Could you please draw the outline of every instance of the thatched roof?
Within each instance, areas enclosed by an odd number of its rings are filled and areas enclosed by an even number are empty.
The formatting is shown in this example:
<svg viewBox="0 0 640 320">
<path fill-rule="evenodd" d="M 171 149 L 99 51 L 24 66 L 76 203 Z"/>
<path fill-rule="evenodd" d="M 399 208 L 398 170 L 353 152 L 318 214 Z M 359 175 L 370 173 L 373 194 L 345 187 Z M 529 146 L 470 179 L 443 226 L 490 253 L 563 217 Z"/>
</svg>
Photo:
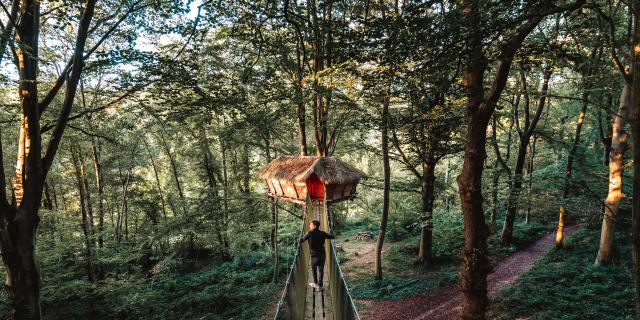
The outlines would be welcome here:
<svg viewBox="0 0 640 320">
<path fill-rule="evenodd" d="M 324 184 L 343 184 L 356 183 L 367 176 L 363 172 L 348 164 L 334 157 L 304 156 L 282 156 L 272 161 L 259 171 L 258 176 L 263 179 L 269 179 L 274 178 L 286 181 L 305 182 L 314 172 Z"/>
</svg>

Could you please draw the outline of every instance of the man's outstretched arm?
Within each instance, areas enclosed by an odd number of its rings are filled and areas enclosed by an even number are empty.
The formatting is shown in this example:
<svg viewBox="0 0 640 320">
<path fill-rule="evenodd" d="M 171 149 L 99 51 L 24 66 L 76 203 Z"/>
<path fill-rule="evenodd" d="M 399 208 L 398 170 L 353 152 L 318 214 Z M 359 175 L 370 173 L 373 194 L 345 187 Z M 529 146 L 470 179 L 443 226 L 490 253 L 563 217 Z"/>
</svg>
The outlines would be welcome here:
<svg viewBox="0 0 640 320">
<path fill-rule="evenodd" d="M 307 232 L 304 236 L 299 239 L 299 243 L 301 244 L 302 243 L 310 238 L 310 232 Z"/>
</svg>

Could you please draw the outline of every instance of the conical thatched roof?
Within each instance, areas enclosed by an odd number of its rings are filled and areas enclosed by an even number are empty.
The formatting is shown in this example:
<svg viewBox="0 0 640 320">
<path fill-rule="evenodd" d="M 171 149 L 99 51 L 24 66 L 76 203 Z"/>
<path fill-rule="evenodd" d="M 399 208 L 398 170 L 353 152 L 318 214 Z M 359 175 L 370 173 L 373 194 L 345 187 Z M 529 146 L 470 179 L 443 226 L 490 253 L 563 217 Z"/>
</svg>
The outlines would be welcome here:
<svg viewBox="0 0 640 320">
<path fill-rule="evenodd" d="M 343 184 L 356 183 L 367 176 L 363 172 L 348 164 L 334 157 L 304 156 L 282 156 L 272 161 L 263 168 L 258 174 L 259 178 L 266 179 L 274 178 L 281 180 L 299 182 L 305 182 L 314 172 L 324 184 Z"/>
</svg>

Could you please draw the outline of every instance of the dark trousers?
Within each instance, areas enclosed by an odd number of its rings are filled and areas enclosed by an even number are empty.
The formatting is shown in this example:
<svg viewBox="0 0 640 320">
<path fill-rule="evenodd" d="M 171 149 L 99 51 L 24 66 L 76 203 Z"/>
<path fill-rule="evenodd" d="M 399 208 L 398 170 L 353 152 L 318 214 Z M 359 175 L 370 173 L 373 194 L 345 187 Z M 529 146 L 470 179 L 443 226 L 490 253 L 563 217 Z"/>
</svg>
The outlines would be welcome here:
<svg viewBox="0 0 640 320">
<path fill-rule="evenodd" d="M 314 283 L 319 285 L 322 286 L 323 282 L 324 271 L 325 261 L 325 255 L 319 255 L 317 256 L 312 256 L 311 258 L 311 262 L 312 272 L 314 280 Z M 319 280 L 318 277 L 318 271 L 319 273 Z"/>
</svg>

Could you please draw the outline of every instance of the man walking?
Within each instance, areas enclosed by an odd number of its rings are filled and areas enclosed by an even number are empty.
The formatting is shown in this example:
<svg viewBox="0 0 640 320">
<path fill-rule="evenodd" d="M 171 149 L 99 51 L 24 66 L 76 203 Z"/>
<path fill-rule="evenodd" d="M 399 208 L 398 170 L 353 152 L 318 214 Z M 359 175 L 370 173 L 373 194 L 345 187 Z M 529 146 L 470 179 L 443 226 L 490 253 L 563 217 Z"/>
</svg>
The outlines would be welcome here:
<svg viewBox="0 0 640 320">
<path fill-rule="evenodd" d="M 326 239 L 334 239 L 335 237 L 333 233 L 329 233 L 319 230 L 320 224 L 319 220 L 313 219 L 310 224 L 310 230 L 300 239 L 300 243 L 308 240 L 309 242 L 311 261 L 312 272 L 314 280 L 309 286 L 317 289 L 322 290 L 324 272 L 324 268 L 326 257 L 324 245 Z M 319 273 L 319 279 L 318 276 L 318 271 Z"/>
</svg>

